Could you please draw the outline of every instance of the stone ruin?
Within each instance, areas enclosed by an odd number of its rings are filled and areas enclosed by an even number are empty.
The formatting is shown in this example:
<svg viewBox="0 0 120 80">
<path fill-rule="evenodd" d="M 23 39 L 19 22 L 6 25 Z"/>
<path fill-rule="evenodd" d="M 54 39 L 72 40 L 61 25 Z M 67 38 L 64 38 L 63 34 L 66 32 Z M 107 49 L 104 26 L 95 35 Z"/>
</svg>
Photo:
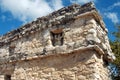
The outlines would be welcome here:
<svg viewBox="0 0 120 80">
<path fill-rule="evenodd" d="M 114 60 L 114 56 L 111 50 L 108 39 L 107 34 L 108 32 L 101 17 L 92 2 L 90 2 L 81 6 L 77 4 L 74 4 L 70 6 L 62 8 L 61 9 L 50 14 L 49 15 L 38 18 L 36 20 L 29 23 L 0 37 L 0 80 L 110 80 L 109 70 L 108 70 L 107 66 L 108 62 L 110 62 Z"/>
</svg>

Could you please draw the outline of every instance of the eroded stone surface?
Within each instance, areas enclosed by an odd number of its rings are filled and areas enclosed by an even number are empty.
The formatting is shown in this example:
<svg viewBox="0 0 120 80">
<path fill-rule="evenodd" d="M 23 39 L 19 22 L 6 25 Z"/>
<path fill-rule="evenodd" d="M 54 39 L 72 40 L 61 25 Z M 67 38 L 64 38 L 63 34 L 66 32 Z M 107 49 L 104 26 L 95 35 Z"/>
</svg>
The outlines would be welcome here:
<svg viewBox="0 0 120 80">
<path fill-rule="evenodd" d="M 66 54 L 57 55 L 49 56 L 45 58 L 42 58 L 29 61 L 25 61 L 14 63 L 14 67 L 15 65 L 13 72 L 11 70 L 12 75 L 11 75 L 12 80 L 44 80 L 97 80 L 95 79 L 101 80 L 106 79 L 104 80 L 109 80 L 108 76 L 107 78 L 108 75 L 109 77 L 107 68 L 104 68 L 103 66 L 104 64 L 102 58 L 98 53 L 92 50 L 88 51 L 84 50 L 83 51 L 79 51 L 74 53 Z M 103 73 L 105 74 L 100 74 Z"/>
<path fill-rule="evenodd" d="M 114 56 L 112 53 L 109 43 L 107 35 L 107 31 L 101 18 L 93 5 L 93 3 L 88 3 L 86 4 L 81 6 L 77 5 L 76 4 L 59 10 L 41 18 L 39 18 L 35 21 L 32 22 L 25 25 L 20 28 L 8 33 L 0 38 L 0 74 L 3 75 L 11 75 L 11 79 L 14 80 L 109 80 L 110 78 L 108 72 L 109 70 L 104 65 L 104 61 L 112 61 L 114 60 Z M 5 76 L 0 76 L 0 79 L 2 80 Z"/>
</svg>

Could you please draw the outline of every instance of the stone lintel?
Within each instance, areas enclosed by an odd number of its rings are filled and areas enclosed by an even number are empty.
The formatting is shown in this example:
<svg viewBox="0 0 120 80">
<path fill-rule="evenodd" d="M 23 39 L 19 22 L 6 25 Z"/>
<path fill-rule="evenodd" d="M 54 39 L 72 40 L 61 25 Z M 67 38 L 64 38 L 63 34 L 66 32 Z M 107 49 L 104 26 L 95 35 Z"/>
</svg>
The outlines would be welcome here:
<svg viewBox="0 0 120 80">
<path fill-rule="evenodd" d="M 95 50 L 98 54 L 99 55 L 104 55 L 104 51 L 97 45 L 90 45 L 86 47 L 81 47 L 69 52 L 70 53 L 63 53 L 51 54 L 53 53 L 49 54 L 37 56 L 34 56 L 26 58 L 20 60 L 16 60 L 7 62 L 5 63 L 14 63 L 24 61 L 28 61 L 37 59 L 42 58 L 48 57 L 51 56 L 63 55 L 67 55 L 72 53 L 81 52 L 92 50 Z"/>
</svg>

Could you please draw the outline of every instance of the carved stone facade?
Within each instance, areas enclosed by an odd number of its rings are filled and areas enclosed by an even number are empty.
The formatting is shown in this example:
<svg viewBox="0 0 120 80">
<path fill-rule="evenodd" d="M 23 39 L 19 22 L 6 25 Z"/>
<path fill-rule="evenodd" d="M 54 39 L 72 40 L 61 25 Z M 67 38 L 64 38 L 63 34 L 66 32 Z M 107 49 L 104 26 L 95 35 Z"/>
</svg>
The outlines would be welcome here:
<svg viewBox="0 0 120 80">
<path fill-rule="evenodd" d="M 114 60 L 114 56 L 111 50 L 108 39 L 107 34 L 107 29 L 106 29 L 103 21 L 96 9 L 93 3 L 90 2 L 81 6 L 76 4 L 63 8 L 46 16 L 37 19 L 37 20 L 27 24 L 23 26 L 0 37 L 0 80 L 110 80 L 109 71 L 106 64 L 105 63 L 109 62 Z"/>
</svg>

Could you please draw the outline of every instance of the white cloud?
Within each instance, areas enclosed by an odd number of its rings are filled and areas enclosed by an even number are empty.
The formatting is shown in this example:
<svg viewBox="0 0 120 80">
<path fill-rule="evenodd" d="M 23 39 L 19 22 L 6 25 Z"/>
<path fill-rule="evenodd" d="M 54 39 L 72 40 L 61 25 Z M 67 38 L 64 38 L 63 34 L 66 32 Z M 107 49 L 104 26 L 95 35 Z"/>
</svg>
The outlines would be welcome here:
<svg viewBox="0 0 120 80">
<path fill-rule="evenodd" d="M 95 1 L 97 0 L 70 0 L 71 3 L 80 3 L 81 4 L 86 3 L 92 1 L 96 2 Z"/>
<path fill-rule="evenodd" d="M 107 8 L 106 10 L 109 11 L 107 10 L 111 10 L 116 7 L 120 7 L 120 2 L 117 2 Z"/>
<path fill-rule="evenodd" d="M 107 12 L 109 13 L 105 13 L 105 16 L 110 19 L 113 23 L 118 23 L 119 21 L 117 14 L 118 13 L 111 12 Z"/>
<path fill-rule="evenodd" d="M 49 3 L 50 6 L 55 10 L 57 10 L 63 7 L 62 2 L 62 0 L 51 0 Z"/>
<path fill-rule="evenodd" d="M 63 8 L 62 1 L 60 0 L 50 0 L 49 2 L 46 0 L 1 0 L 0 3 L 2 10 L 7 11 L 8 11 L 12 14 L 15 19 L 18 19 L 24 22 L 35 19 L 35 18 L 40 17 L 46 15 L 51 12 L 55 10 L 60 9 L 62 6 Z M 53 4 L 48 4 L 51 3 Z"/>
<path fill-rule="evenodd" d="M 110 6 L 104 9 L 103 10 L 102 12 L 104 17 L 110 19 L 114 24 L 119 23 L 118 13 L 117 15 L 117 13 L 112 11 L 114 8 L 119 7 L 120 7 L 120 2 L 115 2 L 117 3 L 114 3 Z"/>
<path fill-rule="evenodd" d="M 118 3 L 114 3 L 113 6 L 115 7 L 120 6 L 120 2 L 116 2 Z"/>
</svg>

